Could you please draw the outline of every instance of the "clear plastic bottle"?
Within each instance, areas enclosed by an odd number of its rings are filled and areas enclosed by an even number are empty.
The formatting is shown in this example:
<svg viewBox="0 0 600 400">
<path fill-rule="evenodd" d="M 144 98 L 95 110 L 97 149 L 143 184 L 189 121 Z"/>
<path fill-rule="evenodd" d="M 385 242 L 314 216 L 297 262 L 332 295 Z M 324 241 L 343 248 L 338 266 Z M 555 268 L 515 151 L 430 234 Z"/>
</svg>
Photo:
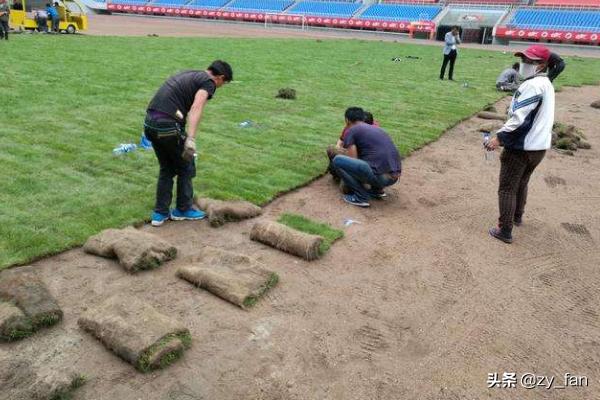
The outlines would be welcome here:
<svg viewBox="0 0 600 400">
<path fill-rule="evenodd" d="M 121 144 L 117 147 L 113 149 L 113 155 L 117 156 L 135 151 L 137 149 L 137 145 L 135 144 L 130 143 L 126 144 Z"/>
<path fill-rule="evenodd" d="M 486 148 L 486 144 L 490 141 L 491 133 L 488 131 L 484 131 L 483 134 L 484 155 L 484 157 L 485 161 L 492 161 L 494 158 L 494 152 L 493 150 L 489 150 Z"/>
</svg>

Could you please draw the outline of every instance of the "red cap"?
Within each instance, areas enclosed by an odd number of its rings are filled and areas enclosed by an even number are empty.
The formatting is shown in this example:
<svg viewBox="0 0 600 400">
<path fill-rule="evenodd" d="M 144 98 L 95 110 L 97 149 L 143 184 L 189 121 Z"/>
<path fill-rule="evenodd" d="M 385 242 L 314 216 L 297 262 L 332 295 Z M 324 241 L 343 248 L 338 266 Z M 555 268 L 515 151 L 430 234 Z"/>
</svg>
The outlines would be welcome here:
<svg viewBox="0 0 600 400">
<path fill-rule="evenodd" d="M 532 45 L 522 52 L 516 52 L 514 55 L 518 57 L 525 57 L 531 60 L 540 61 L 547 61 L 550 57 L 551 52 L 548 48 L 542 45 Z"/>
</svg>

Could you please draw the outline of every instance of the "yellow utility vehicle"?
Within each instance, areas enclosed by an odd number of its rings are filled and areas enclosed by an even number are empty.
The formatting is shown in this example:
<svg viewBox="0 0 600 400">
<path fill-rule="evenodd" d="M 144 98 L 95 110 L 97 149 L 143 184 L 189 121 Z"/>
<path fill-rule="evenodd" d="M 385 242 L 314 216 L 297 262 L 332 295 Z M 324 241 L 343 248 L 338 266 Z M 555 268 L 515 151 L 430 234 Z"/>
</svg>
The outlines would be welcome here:
<svg viewBox="0 0 600 400">
<path fill-rule="evenodd" d="M 57 9 L 60 19 L 59 26 L 59 30 L 72 34 L 78 31 L 88 30 L 88 19 L 83 4 L 78 0 L 12 0 L 10 6 L 10 12 L 9 23 L 12 28 L 19 30 L 34 30 L 38 28 L 38 24 L 34 16 L 35 10 L 46 10 L 46 4 L 50 2 L 53 6 L 55 1 L 59 3 Z M 47 23 L 49 32 L 52 25 L 52 20 L 48 18 Z"/>
</svg>

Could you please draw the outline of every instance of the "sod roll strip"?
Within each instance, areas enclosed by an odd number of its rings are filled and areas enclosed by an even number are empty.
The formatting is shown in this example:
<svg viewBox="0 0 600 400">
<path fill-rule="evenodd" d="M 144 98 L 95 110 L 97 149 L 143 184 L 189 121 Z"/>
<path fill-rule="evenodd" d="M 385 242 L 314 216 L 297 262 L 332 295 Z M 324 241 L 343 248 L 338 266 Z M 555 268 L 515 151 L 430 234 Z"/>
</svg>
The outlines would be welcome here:
<svg viewBox="0 0 600 400">
<path fill-rule="evenodd" d="M 320 246 L 324 239 L 320 236 L 304 233 L 276 222 L 264 221 L 260 221 L 253 226 L 250 236 L 251 239 L 305 259 L 309 261 L 317 259 L 320 255 Z"/>
<path fill-rule="evenodd" d="M 211 226 L 216 227 L 221 226 L 228 222 L 233 222 L 245 219 L 253 218 L 262 214 L 261 208 L 247 201 L 224 201 L 207 198 L 199 198 L 196 202 L 197 207 L 206 212 Z"/>
<path fill-rule="evenodd" d="M 278 280 L 277 274 L 264 268 L 260 264 L 250 257 L 206 246 L 188 265 L 179 268 L 177 275 L 181 278 L 212 293 L 217 296 L 238 306 L 245 309 L 254 305 L 265 292 L 277 284 Z"/>
</svg>

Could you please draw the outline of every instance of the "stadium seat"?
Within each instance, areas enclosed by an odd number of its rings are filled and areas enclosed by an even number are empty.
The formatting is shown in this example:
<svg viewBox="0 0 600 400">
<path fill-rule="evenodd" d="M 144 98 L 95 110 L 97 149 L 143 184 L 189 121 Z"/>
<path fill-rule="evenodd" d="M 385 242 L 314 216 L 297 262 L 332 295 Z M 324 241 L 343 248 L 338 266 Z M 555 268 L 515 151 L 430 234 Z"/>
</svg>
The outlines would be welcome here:
<svg viewBox="0 0 600 400">
<path fill-rule="evenodd" d="M 150 2 L 147 0 L 111 0 L 110 3 L 122 4 L 127 5 L 145 5 Z"/>
<path fill-rule="evenodd" d="M 151 5 L 172 6 L 179 7 L 184 5 L 190 0 L 154 0 L 149 4 Z"/>
<path fill-rule="evenodd" d="M 396 4 L 401 3 L 399 4 L 414 3 L 418 4 L 429 3 L 436 3 L 439 1 L 437 0 L 385 0 L 380 2 L 383 4 Z"/>
<path fill-rule="evenodd" d="M 574 6 L 585 7 L 595 7 L 600 8 L 600 0 L 537 0 L 535 3 L 536 6 L 571 6 L 576 7 Z"/>
<path fill-rule="evenodd" d="M 411 21 L 423 21 L 432 20 L 441 11 L 441 7 L 428 5 L 423 6 L 419 5 L 395 4 L 373 4 L 366 9 L 359 17 L 363 19 L 388 20 Z"/>
<path fill-rule="evenodd" d="M 516 5 L 524 3 L 520 0 L 447 0 L 445 4 L 462 4 L 485 5 L 510 5 L 514 4 Z"/>
<path fill-rule="evenodd" d="M 306 1 L 305 1 L 298 1 L 288 13 L 293 14 L 297 14 L 321 16 L 327 16 L 344 17 L 351 18 L 359 9 L 363 5 L 359 3 L 341 2 Z"/>
<path fill-rule="evenodd" d="M 567 30 L 573 30 L 589 32 L 600 32 L 600 12 L 596 11 L 572 10 L 533 9 L 532 9 L 521 9 L 516 12 L 513 18 L 508 24 L 509 27 L 518 28 L 544 29 Z"/>
<path fill-rule="evenodd" d="M 233 2 L 227 5 L 226 9 L 239 10 L 258 11 L 267 12 L 271 12 L 275 13 L 282 12 L 290 6 L 294 2 L 291 0 L 234 0 Z"/>
<path fill-rule="evenodd" d="M 230 1 L 228 0 L 193 0 L 186 6 L 191 8 L 210 9 L 218 9 L 222 7 Z"/>
</svg>

